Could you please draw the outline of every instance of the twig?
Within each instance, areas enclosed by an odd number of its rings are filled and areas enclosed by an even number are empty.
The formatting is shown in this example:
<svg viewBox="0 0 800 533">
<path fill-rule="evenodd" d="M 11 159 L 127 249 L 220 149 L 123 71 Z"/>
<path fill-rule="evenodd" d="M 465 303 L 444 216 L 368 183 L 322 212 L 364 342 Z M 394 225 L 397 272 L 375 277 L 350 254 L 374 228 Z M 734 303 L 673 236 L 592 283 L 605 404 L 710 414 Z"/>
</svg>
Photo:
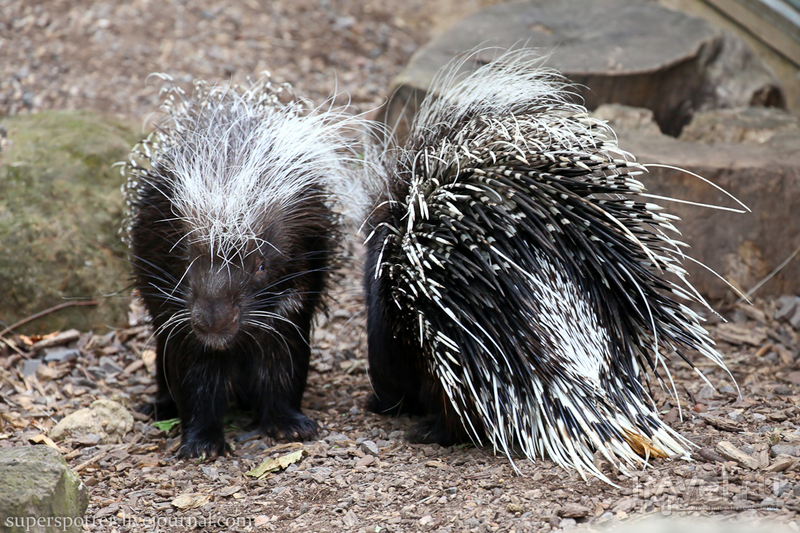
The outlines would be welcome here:
<svg viewBox="0 0 800 533">
<path fill-rule="evenodd" d="M 76 473 L 81 471 L 85 467 L 97 462 L 107 456 L 111 452 L 108 450 L 100 451 L 92 457 L 86 461 L 80 464 L 73 469 Z"/>
<path fill-rule="evenodd" d="M 36 313 L 5 328 L 0 334 L 2 336 L 16 328 L 41 317 L 64 308 L 75 306 L 91 306 L 98 305 L 97 300 L 91 300 L 87 301 L 72 301 L 63 303 Z"/>
<path fill-rule="evenodd" d="M 4 342 L 7 346 L 16 352 L 20 357 L 27 358 L 26 354 L 19 349 L 14 343 L 7 339 L 0 337 L 0 341 Z"/>
<path fill-rule="evenodd" d="M 733 304 L 736 305 L 747 299 L 766 283 L 776 275 L 792 261 L 800 252 L 800 247 L 797 247 L 792 254 L 779 265 L 769 274 L 752 288 L 742 297 Z"/>
</svg>

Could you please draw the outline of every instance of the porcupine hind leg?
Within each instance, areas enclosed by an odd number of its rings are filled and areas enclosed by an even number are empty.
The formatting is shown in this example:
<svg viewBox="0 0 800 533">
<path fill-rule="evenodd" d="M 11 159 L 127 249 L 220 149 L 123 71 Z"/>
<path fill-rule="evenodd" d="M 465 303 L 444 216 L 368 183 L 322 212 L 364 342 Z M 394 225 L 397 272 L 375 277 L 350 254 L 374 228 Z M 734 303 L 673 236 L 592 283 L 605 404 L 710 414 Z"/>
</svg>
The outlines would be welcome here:
<svg viewBox="0 0 800 533">
<path fill-rule="evenodd" d="M 228 399 L 225 373 L 229 363 L 229 355 L 217 354 L 191 354 L 192 358 L 191 364 L 181 361 L 167 361 L 169 371 L 168 376 L 173 395 L 176 401 L 181 420 L 182 442 L 178 455 L 184 458 L 203 456 L 223 455 L 231 451 L 230 446 L 226 443 L 224 435 L 224 420 Z M 182 368 L 181 373 L 176 370 Z"/>
<path fill-rule="evenodd" d="M 422 373 L 418 369 L 422 360 L 417 348 L 405 341 L 402 334 L 393 335 L 389 315 L 379 291 L 378 281 L 368 275 L 365 282 L 368 315 L 367 319 L 369 375 L 373 392 L 368 401 L 366 409 L 379 414 L 397 415 L 399 414 L 424 415 L 428 413 L 424 403 L 419 401 L 423 385 Z M 366 269 L 370 269 L 369 256 Z"/>
<path fill-rule="evenodd" d="M 423 416 L 425 420 L 416 425 L 407 436 L 410 442 L 436 444 L 447 446 L 471 441 L 458 416 L 453 410 L 440 384 L 423 366 L 421 349 L 404 339 L 402 335 L 392 336 L 384 314 L 381 301 L 368 291 L 368 340 L 369 372 L 373 393 L 368 401 L 367 408 L 375 413 L 395 415 L 404 414 Z"/>
<path fill-rule="evenodd" d="M 429 377 L 422 386 L 421 392 L 422 402 L 428 406 L 428 417 L 417 425 L 408 433 L 407 438 L 410 442 L 426 444 L 438 444 L 442 446 L 448 446 L 470 442 L 471 440 L 460 419 L 453 409 L 438 380 Z M 482 438 L 482 429 L 478 425 L 477 430 Z"/>
<path fill-rule="evenodd" d="M 294 325 L 282 323 L 270 347 L 273 353 L 262 354 L 261 367 L 252 369 L 254 376 L 258 376 L 253 393 L 258 402 L 254 409 L 260 416 L 260 425 L 263 432 L 273 438 L 294 441 L 304 441 L 313 439 L 318 433 L 318 424 L 301 412 L 301 403 L 306 384 L 310 357 L 309 339 L 312 315 L 310 310 L 298 319 L 293 320 Z"/>
<path fill-rule="evenodd" d="M 146 403 L 139 406 L 137 411 L 148 416 L 152 416 L 156 421 L 172 419 L 178 417 L 178 408 L 172 396 L 167 382 L 165 368 L 164 353 L 165 349 L 161 337 L 157 337 L 156 342 L 156 371 L 157 393 L 156 400 L 152 403 Z"/>
</svg>

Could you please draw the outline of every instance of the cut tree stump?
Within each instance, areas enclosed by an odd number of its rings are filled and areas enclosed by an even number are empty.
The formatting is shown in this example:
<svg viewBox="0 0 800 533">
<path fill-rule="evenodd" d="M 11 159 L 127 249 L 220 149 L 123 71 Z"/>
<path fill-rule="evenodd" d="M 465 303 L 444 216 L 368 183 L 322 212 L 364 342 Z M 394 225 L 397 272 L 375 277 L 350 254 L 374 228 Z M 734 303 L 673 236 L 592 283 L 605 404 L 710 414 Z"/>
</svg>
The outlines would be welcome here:
<svg viewBox="0 0 800 533">
<path fill-rule="evenodd" d="M 463 69 L 469 71 L 497 56 L 500 50 L 525 47 L 535 49 L 548 56 L 543 64 L 556 68 L 577 84 L 575 89 L 590 110 L 604 103 L 618 103 L 652 110 L 662 132 L 675 137 L 696 111 L 753 105 L 785 107 L 785 97 L 778 78 L 740 39 L 696 18 L 641 0 L 539 0 L 528 2 L 502 3 L 477 12 L 438 36 L 413 56 L 407 68 L 396 80 L 384 117 L 388 126 L 397 125 L 399 137 L 403 137 L 437 71 L 459 54 L 479 49 Z"/>
</svg>

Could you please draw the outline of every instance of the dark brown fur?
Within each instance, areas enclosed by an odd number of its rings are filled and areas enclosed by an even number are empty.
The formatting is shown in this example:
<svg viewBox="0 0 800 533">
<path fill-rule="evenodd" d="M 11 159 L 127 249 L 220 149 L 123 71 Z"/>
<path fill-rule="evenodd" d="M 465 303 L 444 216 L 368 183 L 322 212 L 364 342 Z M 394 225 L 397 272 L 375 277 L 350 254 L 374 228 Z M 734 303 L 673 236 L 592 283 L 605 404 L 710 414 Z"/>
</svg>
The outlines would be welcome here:
<svg viewBox="0 0 800 533">
<path fill-rule="evenodd" d="M 320 191 L 310 188 L 301 194 L 299 200 L 264 223 L 260 242 L 249 242 L 245 252 L 232 257 L 211 257 L 208 244 L 191 244 L 181 220 L 175 217 L 169 179 L 159 179 L 158 169 L 150 172 L 152 185 L 142 188 L 130 233 L 136 286 L 152 318 L 157 340 L 157 370 L 158 396 L 153 408 L 156 419 L 181 418 L 182 442 L 179 454 L 185 457 L 226 453 L 229 448 L 224 437 L 223 418 L 231 401 L 253 412 L 263 431 L 272 437 L 299 440 L 313 439 L 318 430 L 316 423 L 301 413 L 300 407 L 309 365 L 311 321 L 321 302 L 335 240 L 334 221 Z M 274 318 L 255 315 L 260 312 L 275 313 Z"/>
</svg>

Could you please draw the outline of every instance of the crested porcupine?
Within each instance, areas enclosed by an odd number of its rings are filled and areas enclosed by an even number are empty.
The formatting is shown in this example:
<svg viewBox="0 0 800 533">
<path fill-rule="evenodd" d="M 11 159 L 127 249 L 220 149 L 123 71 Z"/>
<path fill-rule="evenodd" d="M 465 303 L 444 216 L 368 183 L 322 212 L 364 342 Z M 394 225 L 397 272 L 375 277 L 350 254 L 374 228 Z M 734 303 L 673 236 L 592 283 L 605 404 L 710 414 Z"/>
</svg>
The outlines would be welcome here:
<svg viewBox="0 0 800 533">
<path fill-rule="evenodd" d="M 223 417 L 230 402 L 252 410 L 263 431 L 274 438 L 309 439 L 317 434 L 317 425 L 299 410 L 308 372 L 312 318 L 321 301 L 340 230 L 341 214 L 353 202 L 347 159 L 353 144 L 343 132 L 349 121 L 337 108 L 314 109 L 297 97 L 284 104 L 278 98 L 284 87 L 274 88 L 266 77 L 247 88 L 210 86 L 198 81 L 191 96 L 172 86 L 162 110 L 166 116 L 149 138 L 135 148 L 126 167 L 130 178 L 125 188 L 130 209 L 126 232 L 131 251 L 135 285 L 152 320 L 156 339 L 158 396 L 154 406 L 156 419 L 180 416 L 182 432 L 181 456 L 224 454 L 229 448 L 224 438 Z"/>
<path fill-rule="evenodd" d="M 688 282 L 681 264 L 683 243 L 668 235 L 676 218 L 654 203 L 637 177 L 646 169 L 618 148 L 612 131 L 571 100 L 567 81 L 526 51 L 508 52 L 465 77 L 457 75 L 467 59 L 450 65 L 440 73 L 420 107 L 403 145 L 388 141 L 384 150 L 375 150 L 388 190 L 377 200 L 368 224 L 365 288 L 367 303 L 369 374 L 374 392 L 367 407 L 378 413 L 405 413 L 429 417 L 408 435 L 413 441 L 446 445 L 467 441 L 487 442 L 511 459 L 518 452 L 530 459 L 549 456 L 555 463 L 608 480 L 592 461 L 596 451 L 624 471 L 654 456 L 686 455 L 689 442 L 661 421 L 643 381 L 654 375 L 660 382 L 659 367 L 669 376 L 664 357 L 692 348 L 725 367 L 698 315 L 680 300 L 708 305 Z"/>
</svg>

